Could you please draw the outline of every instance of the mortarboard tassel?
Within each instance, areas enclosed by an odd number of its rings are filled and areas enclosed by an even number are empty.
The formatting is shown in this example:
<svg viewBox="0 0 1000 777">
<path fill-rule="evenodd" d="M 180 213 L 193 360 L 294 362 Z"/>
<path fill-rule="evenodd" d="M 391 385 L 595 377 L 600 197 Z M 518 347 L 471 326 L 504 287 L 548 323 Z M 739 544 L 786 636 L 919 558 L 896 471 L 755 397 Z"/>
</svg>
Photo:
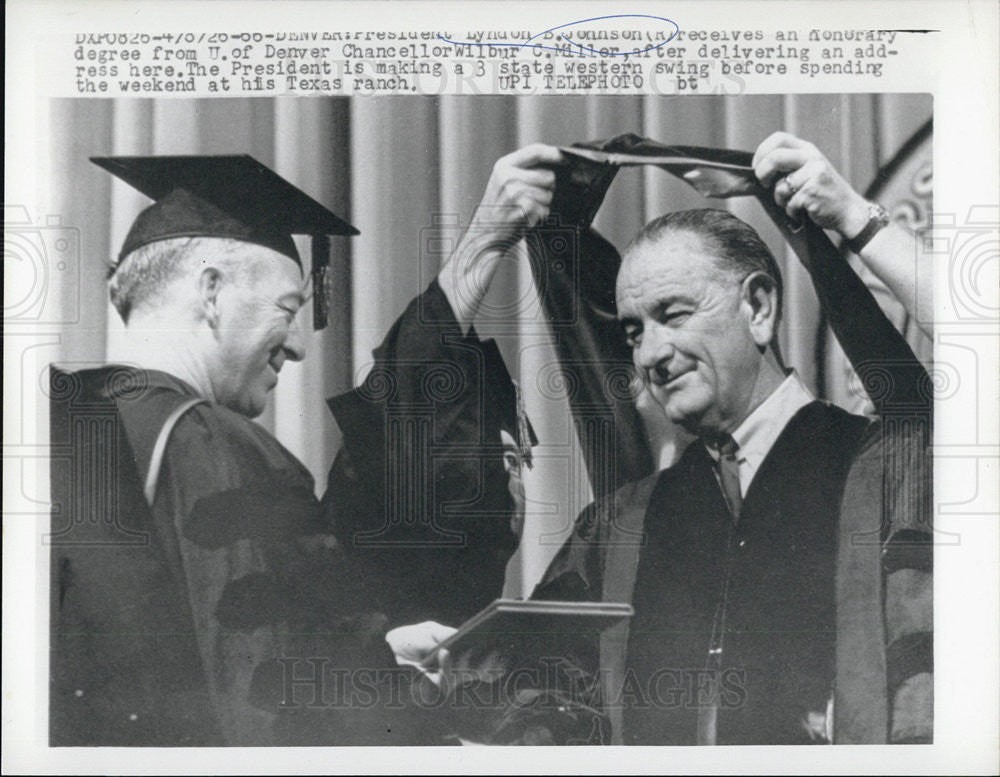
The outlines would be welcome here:
<svg viewBox="0 0 1000 777">
<path fill-rule="evenodd" d="M 530 469 L 532 468 L 531 437 L 531 432 L 529 427 L 527 415 L 524 407 L 523 396 L 517 381 L 512 379 L 516 400 L 517 426 L 517 440 L 521 461 Z"/>
<path fill-rule="evenodd" d="M 327 276 L 330 254 L 330 238 L 326 235 L 313 235 L 311 239 L 312 260 L 313 312 L 313 330 L 320 330 L 326 327 L 328 315 L 328 299 Z"/>
</svg>

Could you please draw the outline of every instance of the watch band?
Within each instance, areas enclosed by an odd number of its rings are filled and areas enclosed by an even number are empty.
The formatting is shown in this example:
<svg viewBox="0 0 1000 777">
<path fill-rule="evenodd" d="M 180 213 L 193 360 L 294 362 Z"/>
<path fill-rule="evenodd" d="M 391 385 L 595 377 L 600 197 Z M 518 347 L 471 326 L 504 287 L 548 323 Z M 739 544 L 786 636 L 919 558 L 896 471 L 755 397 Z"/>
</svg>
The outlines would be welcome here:
<svg viewBox="0 0 1000 777">
<path fill-rule="evenodd" d="M 854 254 L 860 254 L 861 251 L 880 230 L 890 222 L 889 213 L 878 203 L 868 202 L 868 209 L 869 220 L 860 233 L 845 242 L 847 246 Z"/>
</svg>

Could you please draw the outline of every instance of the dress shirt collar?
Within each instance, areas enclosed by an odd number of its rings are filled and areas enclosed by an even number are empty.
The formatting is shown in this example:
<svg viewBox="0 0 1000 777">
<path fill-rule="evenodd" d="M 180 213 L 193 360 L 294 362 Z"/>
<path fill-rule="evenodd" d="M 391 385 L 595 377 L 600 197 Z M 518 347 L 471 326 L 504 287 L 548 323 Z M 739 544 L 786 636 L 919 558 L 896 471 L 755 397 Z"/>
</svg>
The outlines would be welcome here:
<svg viewBox="0 0 1000 777">
<path fill-rule="evenodd" d="M 741 490 L 745 496 L 751 481 L 777 439 L 794 415 L 803 407 L 816 399 L 792 370 L 787 377 L 769 397 L 762 403 L 733 431 L 732 436 L 738 446 L 736 456 L 740 466 L 740 480 Z M 718 451 L 708 444 L 708 451 L 714 460 L 718 461 Z"/>
</svg>

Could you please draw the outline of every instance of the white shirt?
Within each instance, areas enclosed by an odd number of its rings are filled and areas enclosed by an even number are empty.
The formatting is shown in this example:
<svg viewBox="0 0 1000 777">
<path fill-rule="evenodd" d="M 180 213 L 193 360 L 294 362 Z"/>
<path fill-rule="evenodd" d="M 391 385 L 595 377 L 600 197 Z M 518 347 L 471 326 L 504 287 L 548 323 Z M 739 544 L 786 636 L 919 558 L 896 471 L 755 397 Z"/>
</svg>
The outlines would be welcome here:
<svg viewBox="0 0 1000 777">
<path fill-rule="evenodd" d="M 804 406 L 816 399 L 809 390 L 792 371 L 771 395 L 762 403 L 733 431 L 732 436 L 738 446 L 737 455 L 741 495 L 745 497 L 753 478 L 775 442 L 794 415 Z M 714 460 L 718 460 L 719 453 L 710 446 L 706 446 Z"/>
</svg>

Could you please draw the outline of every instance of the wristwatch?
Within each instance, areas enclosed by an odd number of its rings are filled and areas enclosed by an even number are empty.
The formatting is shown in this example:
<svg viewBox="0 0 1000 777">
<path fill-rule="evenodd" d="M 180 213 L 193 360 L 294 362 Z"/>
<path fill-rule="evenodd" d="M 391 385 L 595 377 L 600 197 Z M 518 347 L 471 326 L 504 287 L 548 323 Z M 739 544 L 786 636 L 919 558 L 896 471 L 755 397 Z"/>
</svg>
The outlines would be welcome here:
<svg viewBox="0 0 1000 777">
<path fill-rule="evenodd" d="M 846 241 L 847 246 L 854 254 L 860 254 L 861 250 L 868 244 L 875 234 L 890 222 L 890 217 L 885 208 L 875 202 L 868 202 L 868 221 L 864 228 L 854 237 Z"/>
</svg>

